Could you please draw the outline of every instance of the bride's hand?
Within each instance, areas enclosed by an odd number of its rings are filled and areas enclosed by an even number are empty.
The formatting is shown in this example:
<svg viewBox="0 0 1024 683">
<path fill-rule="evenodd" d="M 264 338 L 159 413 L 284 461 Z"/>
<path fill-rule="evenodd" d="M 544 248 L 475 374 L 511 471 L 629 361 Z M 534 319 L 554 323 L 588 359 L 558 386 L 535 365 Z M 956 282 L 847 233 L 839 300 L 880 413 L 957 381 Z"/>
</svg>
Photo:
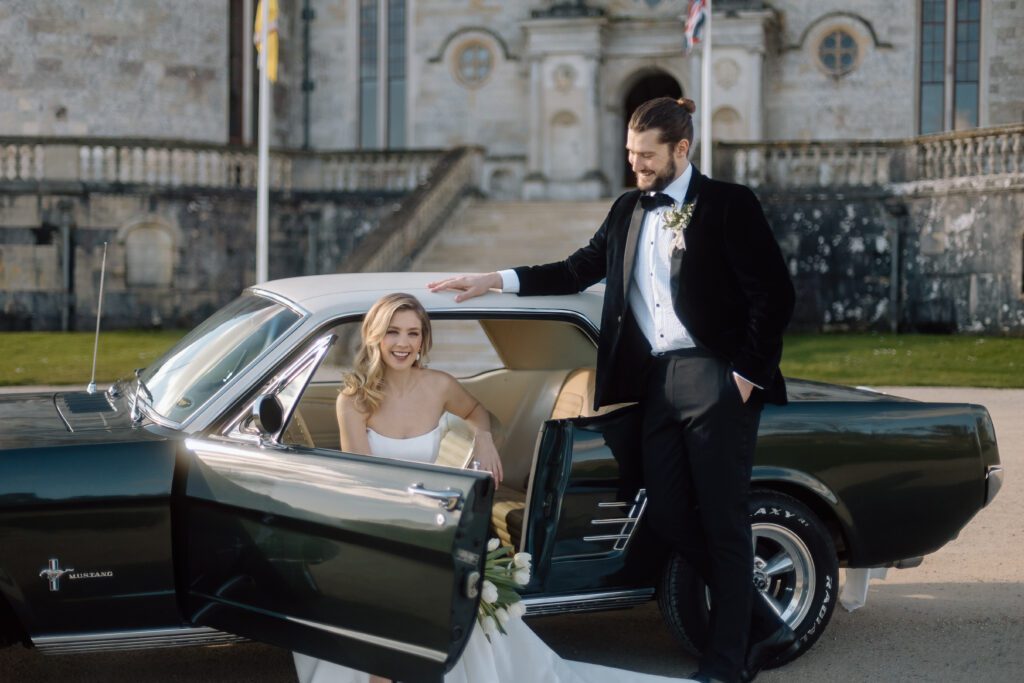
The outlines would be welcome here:
<svg viewBox="0 0 1024 683">
<path fill-rule="evenodd" d="M 501 461 L 493 442 L 490 433 L 484 432 L 477 432 L 475 436 L 474 446 L 472 458 L 474 462 L 479 463 L 479 470 L 490 472 L 494 478 L 496 489 L 499 486 L 503 478 L 503 473 Z"/>
</svg>

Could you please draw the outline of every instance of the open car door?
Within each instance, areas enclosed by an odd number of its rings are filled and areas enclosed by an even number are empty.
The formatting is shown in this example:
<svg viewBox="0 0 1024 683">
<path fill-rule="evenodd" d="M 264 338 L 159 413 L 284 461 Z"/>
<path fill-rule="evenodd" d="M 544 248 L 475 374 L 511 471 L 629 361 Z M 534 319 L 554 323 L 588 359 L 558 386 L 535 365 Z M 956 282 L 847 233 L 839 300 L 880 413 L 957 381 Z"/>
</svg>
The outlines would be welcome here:
<svg viewBox="0 0 1024 683">
<path fill-rule="evenodd" d="M 284 447 L 273 441 L 253 444 L 209 438 L 185 440 L 179 458 L 175 489 L 174 546 L 177 586 L 184 615 L 192 624 L 208 626 L 390 678 L 405 681 L 436 681 L 458 659 L 473 627 L 478 604 L 493 490 L 492 480 L 483 473 L 314 449 Z M 293 381 L 306 382 L 324 346 L 314 348 L 270 385 L 271 396 L 296 397 Z"/>
</svg>

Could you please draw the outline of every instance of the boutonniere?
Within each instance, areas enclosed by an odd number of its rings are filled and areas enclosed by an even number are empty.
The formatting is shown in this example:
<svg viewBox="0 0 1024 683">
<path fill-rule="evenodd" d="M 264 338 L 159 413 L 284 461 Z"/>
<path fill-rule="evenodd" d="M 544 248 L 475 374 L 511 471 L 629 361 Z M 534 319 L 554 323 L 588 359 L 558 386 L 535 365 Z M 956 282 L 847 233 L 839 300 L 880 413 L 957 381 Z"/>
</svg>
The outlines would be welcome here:
<svg viewBox="0 0 1024 683">
<path fill-rule="evenodd" d="M 682 205 L 678 208 L 674 207 L 665 211 L 662 215 L 662 227 L 669 230 L 673 231 L 674 235 L 673 245 L 673 249 L 686 250 L 684 231 L 688 226 L 693 214 L 695 206 L 695 200 Z"/>
</svg>

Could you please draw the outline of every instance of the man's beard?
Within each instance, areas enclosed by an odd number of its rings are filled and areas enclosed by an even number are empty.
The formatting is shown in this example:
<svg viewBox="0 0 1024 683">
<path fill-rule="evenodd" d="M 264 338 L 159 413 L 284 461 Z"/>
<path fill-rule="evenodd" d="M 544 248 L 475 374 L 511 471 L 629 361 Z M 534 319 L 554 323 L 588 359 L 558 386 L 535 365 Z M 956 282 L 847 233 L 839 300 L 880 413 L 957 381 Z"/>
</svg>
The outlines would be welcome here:
<svg viewBox="0 0 1024 683">
<path fill-rule="evenodd" d="M 662 171 L 655 174 L 650 186 L 642 189 L 651 192 L 661 192 L 670 184 L 675 180 L 677 173 L 677 166 L 674 158 L 670 156 L 666 165 Z M 640 183 L 640 179 L 638 175 L 638 186 Z"/>
</svg>

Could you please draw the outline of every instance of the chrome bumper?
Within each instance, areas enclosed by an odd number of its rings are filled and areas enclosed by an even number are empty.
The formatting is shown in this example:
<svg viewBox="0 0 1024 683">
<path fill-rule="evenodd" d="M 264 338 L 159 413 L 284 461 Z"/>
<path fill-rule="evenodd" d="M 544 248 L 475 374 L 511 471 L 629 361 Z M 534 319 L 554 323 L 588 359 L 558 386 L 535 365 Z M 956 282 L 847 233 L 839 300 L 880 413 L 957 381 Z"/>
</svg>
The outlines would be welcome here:
<svg viewBox="0 0 1024 683">
<path fill-rule="evenodd" d="M 987 466 L 986 473 L 986 492 L 984 505 L 987 506 L 995 498 L 1002 486 L 1004 475 L 1004 471 L 1003 466 Z"/>
</svg>

